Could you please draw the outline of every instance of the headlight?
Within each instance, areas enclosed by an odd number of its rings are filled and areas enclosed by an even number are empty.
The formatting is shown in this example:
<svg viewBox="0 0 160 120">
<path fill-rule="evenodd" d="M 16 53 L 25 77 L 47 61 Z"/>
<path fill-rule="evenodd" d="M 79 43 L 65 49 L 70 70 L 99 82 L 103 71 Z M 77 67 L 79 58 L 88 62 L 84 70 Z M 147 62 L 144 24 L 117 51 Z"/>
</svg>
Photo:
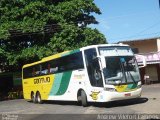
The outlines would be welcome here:
<svg viewBox="0 0 160 120">
<path fill-rule="evenodd" d="M 142 84 L 140 80 L 137 85 L 137 88 L 141 88 L 142 86 Z"/>
<path fill-rule="evenodd" d="M 118 91 L 114 88 L 104 88 L 105 91 L 108 91 L 113 92 Z"/>
</svg>

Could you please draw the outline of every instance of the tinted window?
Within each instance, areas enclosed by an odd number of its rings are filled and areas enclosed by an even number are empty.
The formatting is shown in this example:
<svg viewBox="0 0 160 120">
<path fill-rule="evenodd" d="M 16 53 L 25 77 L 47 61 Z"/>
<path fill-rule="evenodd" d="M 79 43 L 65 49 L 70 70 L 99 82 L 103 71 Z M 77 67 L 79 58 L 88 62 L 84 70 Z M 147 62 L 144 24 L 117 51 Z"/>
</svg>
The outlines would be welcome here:
<svg viewBox="0 0 160 120">
<path fill-rule="evenodd" d="M 67 56 L 60 58 L 60 65 L 59 65 L 61 69 L 62 70 L 66 71 L 69 70 L 79 69 L 84 68 L 82 56 L 82 53 L 80 52 L 78 53 L 77 53 Z"/>
<path fill-rule="evenodd" d="M 24 78 L 32 77 L 32 67 L 26 67 L 28 68 L 24 68 L 23 71 L 23 78 Z"/>
<path fill-rule="evenodd" d="M 24 78 L 28 78 L 42 75 L 51 74 L 67 71 L 79 69 L 83 69 L 84 67 L 82 55 L 82 52 L 79 52 L 69 55 L 63 57 L 48 61 L 49 62 L 46 62 L 36 65 L 29 67 L 23 69 L 23 76 Z"/>
</svg>

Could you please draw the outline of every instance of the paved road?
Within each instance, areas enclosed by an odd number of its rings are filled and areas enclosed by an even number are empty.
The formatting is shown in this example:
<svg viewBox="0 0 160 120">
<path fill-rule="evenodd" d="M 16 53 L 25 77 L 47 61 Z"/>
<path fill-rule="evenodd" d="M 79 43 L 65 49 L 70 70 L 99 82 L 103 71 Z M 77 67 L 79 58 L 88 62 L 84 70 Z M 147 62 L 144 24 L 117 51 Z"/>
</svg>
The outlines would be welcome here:
<svg viewBox="0 0 160 120">
<path fill-rule="evenodd" d="M 149 114 L 160 114 L 160 84 L 155 84 L 153 85 L 147 85 L 143 86 L 143 91 L 142 96 L 140 99 L 136 99 L 127 101 L 122 101 L 106 103 L 98 103 L 94 104 L 90 102 L 89 107 L 86 107 L 78 106 L 76 102 L 57 102 L 53 101 L 51 102 L 47 102 L 43 104 L 34 104 L 24 100 L 23 99 L 19 100 L 15 100 L 1 101 L 0 104 L 0 114 L 2 114 L 2 117 L 0 117 L 0 118 L 8 116 L 6 115 L 16 115 L 20 114 L 18 118 L 28 119 L 26 120 L 33 119 L 42 119 L 40 120 L 52 118 L 53 120 L 53 114 L 61 114 L 63 115 L 54 115 L 54 118 L 59 119 L 60 119 L 64 118 L 64 114 L 72 114 L 72 116 L 70 115 L 65 115 L 65 118 L 68 117 L 72 117 L 72 119 L 77 118 L 81 118 L 82 115 L 77 116 L 77 114 L 83 114 L 87 119 L 91 117 L 96 118 L 95 114 L 144 114 L 142 113 Z M 24 114 L 31 114 L 29 115 L 22 115 Z M 92 115 L 87 115 L 88 114 L 94 114 Z M 49 115 L 44 115 L 46 114 L 51 114 Z M 13 117 L 17 117 L 15 116 L 10 116 Z"/>
</svg>

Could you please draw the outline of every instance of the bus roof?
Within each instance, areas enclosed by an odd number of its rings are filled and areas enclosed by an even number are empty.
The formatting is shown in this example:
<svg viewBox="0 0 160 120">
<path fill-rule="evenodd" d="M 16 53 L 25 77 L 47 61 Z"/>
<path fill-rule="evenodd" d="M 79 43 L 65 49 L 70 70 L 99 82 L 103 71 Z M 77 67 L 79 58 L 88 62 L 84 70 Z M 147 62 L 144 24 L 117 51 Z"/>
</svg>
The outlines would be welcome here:
<svg viewBox="0 0 160 120">
<path fill-rule="evenodd" d="M 77 49 L 75 50 L 66 51 L 59 53 L 55 54 L 47 57 L 45 57 L 40 60 L 39 61 L 28 64 L 24 65 L 22 68 L 28 67 L 34 65 L 48 61 L 54 59 L 59 58 L 63 56 L 67 56 L 67 55 L 75 53 L 81 50 Z"/>
<path fill-rule="evenodd" d="M 120 43 L 118 44 L 106 44 L 92 45 L 84 47 L 83 47 L 79 49 L 74 50 L 66 51 L 59 53 L 46 57 L 45 57 L 40 60 L 39 61 L 24 65 L 23 68 L 27 67 L 41 63 L 43 63 L 43 62 L 58 58 L 64 56 L 78 52 L 78 51 L 87 49 L 95 47 L 102 47 L 109 46 L 107 47 L 112 46 L 128 46 L 128 45 Z"/>
<path fill-rule="evenodd" d="M 127 46 L 125 47 L 129 46 L 129 45 L 121 43 L 117 44 L 104 44 L 92 45 L 80 48 L 83 50 L 95 47 L 104 47 L 109 46 L 107 47 L 116 46 Z"/>
</svg>

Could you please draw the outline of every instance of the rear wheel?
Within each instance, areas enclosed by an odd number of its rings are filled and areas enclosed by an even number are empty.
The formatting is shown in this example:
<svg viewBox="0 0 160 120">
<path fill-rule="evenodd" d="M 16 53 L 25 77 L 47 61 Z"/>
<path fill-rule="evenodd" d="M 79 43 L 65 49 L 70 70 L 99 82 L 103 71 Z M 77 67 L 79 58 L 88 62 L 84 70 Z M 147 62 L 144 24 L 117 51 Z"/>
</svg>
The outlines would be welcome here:
<svg viewBox="0 0 160 120">
<path fill-rule="evenodd" d="M 82 90 L 81 93 L 81 102 L 83 107 L 86 107 L 87 105 L 87 97 L 85 91 Z"/>
<path fill-rule="evenodd" d="M 36 97 L 36 99 L 37 103 L 42 104 L 43 102 L 41 98 L 41 96 L 39 92 L 37 92 Z"/>
<path fill-rule="evenodd" d="M 31 101 L 34 103 L 36 103 L 36 100 L 34 92 L 31 92 Z"/>
</svg>

